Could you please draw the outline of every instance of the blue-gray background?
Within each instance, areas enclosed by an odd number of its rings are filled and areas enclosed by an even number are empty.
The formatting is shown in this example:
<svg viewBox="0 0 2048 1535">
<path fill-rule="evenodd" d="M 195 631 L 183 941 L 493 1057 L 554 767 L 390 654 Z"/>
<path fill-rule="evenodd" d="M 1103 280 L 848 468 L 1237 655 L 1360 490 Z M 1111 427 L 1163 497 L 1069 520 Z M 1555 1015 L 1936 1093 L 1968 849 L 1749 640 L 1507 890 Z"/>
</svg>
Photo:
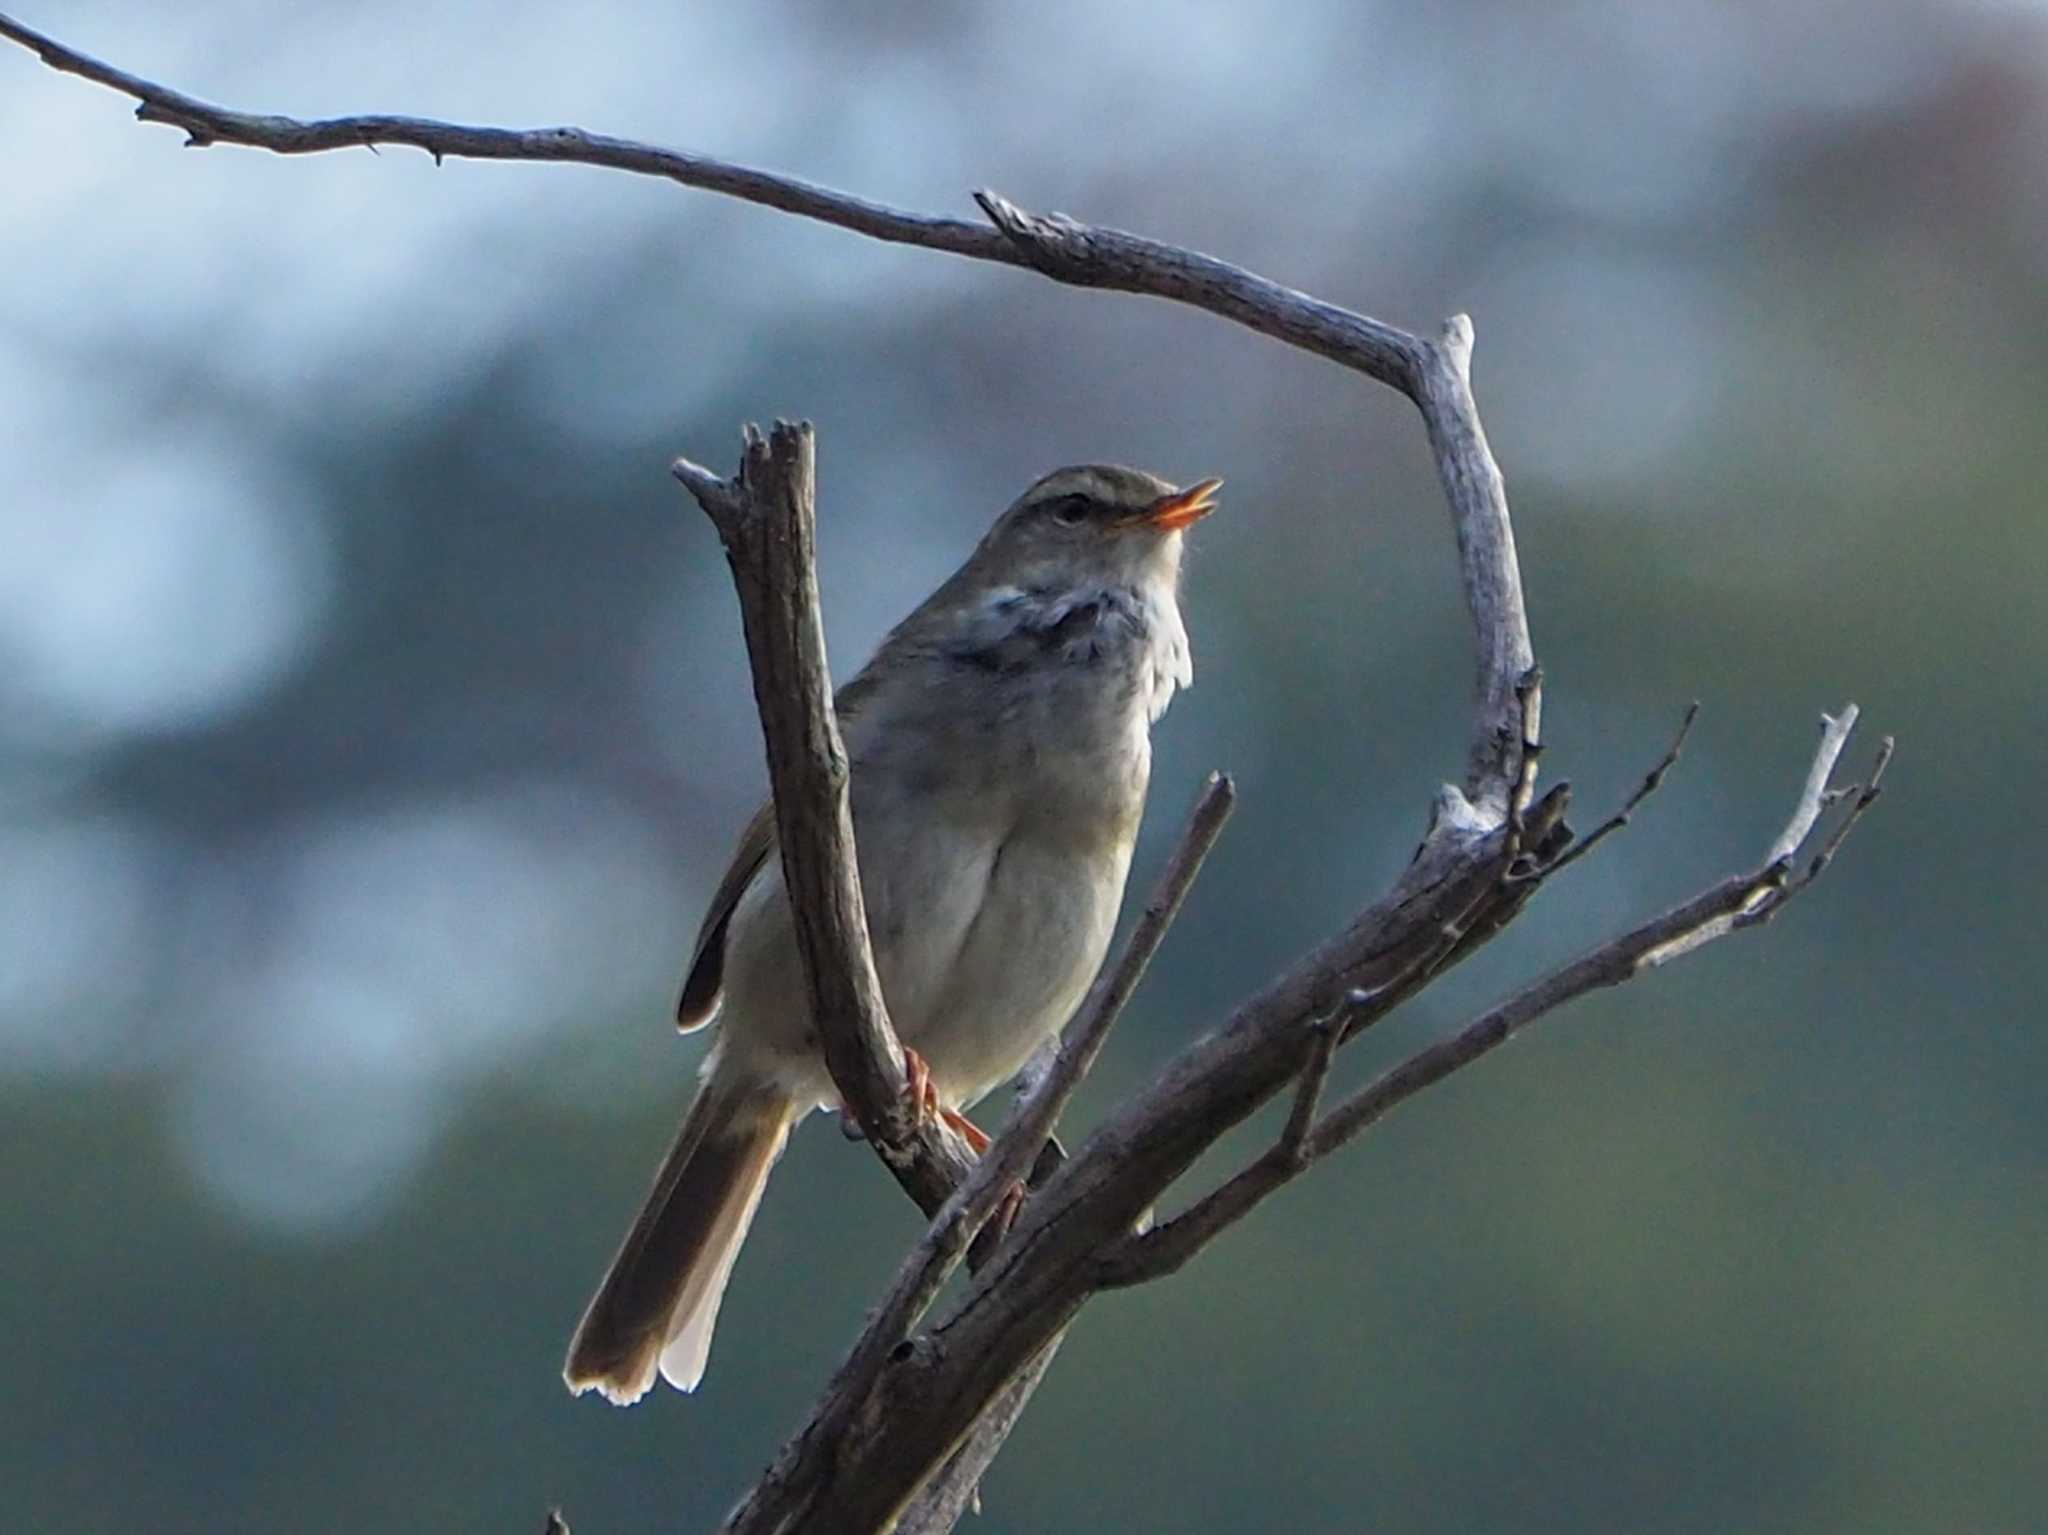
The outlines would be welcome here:
<svg viewBox="0 0 2048 1535">
<path fill-rule="evenodd" d="M 531 1528 L 559 1500 L 581 1531 L 705 1527 L 773 1453 L 914 1231 L 901 1195 L 821 1120 L 797 1136 L 739 1270 L 704 1393 L 618 1413 L 560 1391 L 558 1352 L 665 1139 L 700 1049 L 664 1026 L 685 943 L 762 776 L 733 605 L 710 531 L 664 474 L 674 452 L 729 465 L 742 419 L 804 414 L 820 426 L 827 624 L 842 671 L 961 557 L 992 512 L 1044 468 L 1099 457 L 1230 482 L 1189 563 L 1199 682 L 1163 723 L 1141 881 L 1203 770 L 1235 771 L 1243 809 L 1073 1121 L 1076 1129 L 1390 880 L 1460 753 L 1468 662 L 1446 525 L 1413 414 L 1391 393 L 1198 313 L 879 244 L 664 184 L 584 169 L 186 150 L 111 94 L 0 49 L 0 1274 L 0 1456 L 11 1519 L 26 1530 Z M 1892 793 L 1828 882 L 1779 924 L 1579 1007 L 1400 1114 L 1170 1283 L 1092 1306 L 988 1486 L 984 1530 L 2024 1530 L 2048 1520 L 2048 1194 L 2040 924 L 2048 282 L 2048 15 L 2029 3 L 1513 5 L 495 5 L 38 4 L 25 19 L 201 95 L 303 115 L 382 109 L 522 125 L 568 122 L 774 166 L 918 208 L 967 212 L 971 185 L 1205 248 L 1403 324 L 1474 313 L 1482 403 L 1510 481 L 1549 704 L 1550 770 L 1578 784 L 1582 824 L 1628 789 L 1694 695 L 1706 713 L 1681 773 L 1641 821 L 1470 968 L 1346 1059 L 1347 1080 L 1439 1033 L 1519 976 L 1757 854 L 1787 810 L 1821 710 L 1852 696 L 1902 744 Z"/>
</svg>

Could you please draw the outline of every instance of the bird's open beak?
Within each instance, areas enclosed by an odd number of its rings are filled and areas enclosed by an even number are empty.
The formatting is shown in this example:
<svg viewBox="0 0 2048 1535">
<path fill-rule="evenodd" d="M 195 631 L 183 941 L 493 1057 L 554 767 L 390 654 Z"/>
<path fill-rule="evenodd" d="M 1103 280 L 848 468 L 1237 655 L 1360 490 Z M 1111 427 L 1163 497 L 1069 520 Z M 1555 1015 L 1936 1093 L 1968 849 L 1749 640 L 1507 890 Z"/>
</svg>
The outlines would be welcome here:
<svg viewBox="0 0 2048 1535">
<path fill-rule="evenodd" d="M 1189 488 L 1163 497 L 1139 515 L 1137 522 L 1161 531 L 1178 531 L 1207 516 L 1217 507 L 1216 494 L 1224 481 L 1212 478 L 1203 480 Z"/>
</svg>

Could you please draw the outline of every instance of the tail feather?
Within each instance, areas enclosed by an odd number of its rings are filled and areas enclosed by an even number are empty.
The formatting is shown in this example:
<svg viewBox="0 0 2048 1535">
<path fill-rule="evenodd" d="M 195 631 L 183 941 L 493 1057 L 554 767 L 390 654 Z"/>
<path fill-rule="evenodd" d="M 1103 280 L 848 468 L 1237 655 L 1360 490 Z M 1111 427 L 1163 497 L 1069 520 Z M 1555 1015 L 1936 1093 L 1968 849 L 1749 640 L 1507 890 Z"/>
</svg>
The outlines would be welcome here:
<svg viewBox="0 0 2048 1535">
<path fill-rule="evenodd" d="M 764 1084 L 722 1082 L 715 1073 L 704 1082 L 638 1216 L 575 1333 L 564 1368 L 564 1380 L 575 1393 L 595 1389 L 617 1405 L 634 1403 L 650 1389 L 657 1370 L 678 1389 L 693 1390 L 702 1377 L 720 1301 L 737 1255 L 796 1113 L 792 1099 Z"/>
</svg>

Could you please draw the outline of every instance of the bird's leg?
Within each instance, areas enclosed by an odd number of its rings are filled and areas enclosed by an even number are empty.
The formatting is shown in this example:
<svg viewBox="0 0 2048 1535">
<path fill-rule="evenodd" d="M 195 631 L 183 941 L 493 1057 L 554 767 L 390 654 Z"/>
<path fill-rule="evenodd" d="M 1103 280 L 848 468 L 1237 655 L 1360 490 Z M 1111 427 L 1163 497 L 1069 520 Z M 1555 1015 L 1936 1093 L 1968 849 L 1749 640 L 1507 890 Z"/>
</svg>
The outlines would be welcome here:
<svg viewBox="0 0 2048 1535">
<path fill-rule="evenodd" d="M 1027 1186 L 1021 1179 L 1012 1182 L 992 1212 L 983 1232 L 984 1237 L 998 1244 L 1004 1240 L 1022 1209 L 1027 1196 Z"/>
<path fill-rule="evenodd" d="M 986 1152 L 993 1138 L 956 1110 L 940 1109 L 939 1114 L 943 1121 L 963 1137 L 977 1157 Z"/>
<path fill-rule="evenodd" d="M 936 1116 L 962 1136 L 976 1156 L 983 1154 L 992 1142 L 992 1138 L 958 1111 L 941 1106 L 929 1064 L 919 1052 L 905 1044 L 903 1048 L 907 1077 L 905 1099 L 921 1123 Z"/>
<path fill-rule="evenodd" d="M 904 1046 L 907 1075 L 906 1098 L 921 1120 L 934 1114 L 963 1138 L 977 1158 L 986 1153 L 994 1139 L 960 1112 L 940 1105 L 928 1062 L 912 1048 Z M 1001 1241 L 1021 1210 L 1027 1194 L 1025 1181 L 1017 1180 L 1006 1191 L 991 1214 L 983 1235 L 984 1240 Z"/>
<path fill-rule="evenodd" d="M 991 1213 L 977 1241 L 977 1245 L 1001 1243 L 1021 1211 L 1028 1192 L 1026 1183 L 1021 1179 L 1012 1181 Z M 992 1142 L 992 1137 L 959 1112 L 951 1109 L 940 1109 L 941 1118 L 965 1139 L 977 1157 L 985 1154 Z"/>
<path fill-rule="evenodd" d="M 937 1093 L 928 1062 L 918 1052 L 906 1045 L 903 1049 L 908 1080 L 905 1093 L 905 1099 L 920 1124 L 941 1113 Z M 988 1142 L 983 1136 L 983 1146 Z"/>
</svg>

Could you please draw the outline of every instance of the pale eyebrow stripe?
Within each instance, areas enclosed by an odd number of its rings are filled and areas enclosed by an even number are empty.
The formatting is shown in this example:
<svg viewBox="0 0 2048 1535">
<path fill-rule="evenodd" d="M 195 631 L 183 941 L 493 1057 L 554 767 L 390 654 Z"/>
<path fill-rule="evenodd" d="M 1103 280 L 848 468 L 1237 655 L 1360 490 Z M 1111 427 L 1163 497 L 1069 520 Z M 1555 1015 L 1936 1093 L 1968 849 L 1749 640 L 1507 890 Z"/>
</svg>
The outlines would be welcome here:
<svg viewBox="0 0 2048 1535">
<path fill-rule="evenodd" d="M 1029 504 L 1041 504 L 1071 494 L 1081 494 L 1098 501 L 1119 504 L 1112 485 L 1092 467 L 1077 467 L 1058 472 L 1041 483 L 1031 496 Z"/>
</svg>

